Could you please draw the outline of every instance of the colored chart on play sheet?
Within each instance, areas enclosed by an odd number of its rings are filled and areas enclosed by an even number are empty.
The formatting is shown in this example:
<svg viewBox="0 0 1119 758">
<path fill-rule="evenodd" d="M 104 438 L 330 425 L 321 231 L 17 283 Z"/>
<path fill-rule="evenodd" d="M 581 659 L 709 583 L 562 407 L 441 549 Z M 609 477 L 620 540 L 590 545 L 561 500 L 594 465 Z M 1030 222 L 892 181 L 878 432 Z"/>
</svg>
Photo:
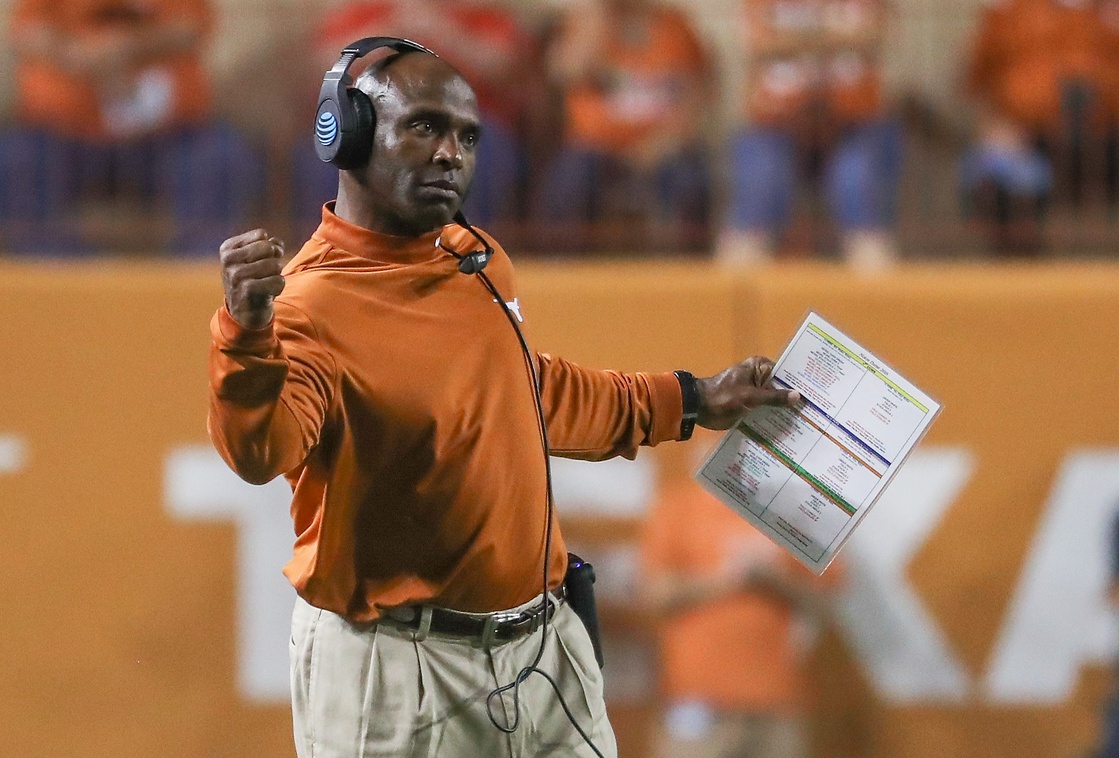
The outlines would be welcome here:
<svg viewBox="0 0 1119 758">
<path fill-rule="evenodd" d="M 696 474 L 699 483 L 818 573 L 824 570 L 939 413 L 940 405 L 815 313 L 810 313 L 776 364 L 772 380 L 775 387 L 798 390 L 804 401 L 796 408 L 763 407 L 752 410 L 730 431 Z"/>
</svg>

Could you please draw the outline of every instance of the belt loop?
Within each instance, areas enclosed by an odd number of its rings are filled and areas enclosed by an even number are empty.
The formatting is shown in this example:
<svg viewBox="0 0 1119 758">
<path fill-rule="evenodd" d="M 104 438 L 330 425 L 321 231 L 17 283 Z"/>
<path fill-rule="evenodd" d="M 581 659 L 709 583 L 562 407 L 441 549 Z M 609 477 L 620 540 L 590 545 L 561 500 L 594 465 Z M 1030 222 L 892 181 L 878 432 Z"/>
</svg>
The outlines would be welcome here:
<svg viewBox="0 0 1119 758">
<path fill-rule="evenodd" d="M 546 594 L 543 606 L 538 610 L 534 609 L 529 612 L 530 614 L 528 630 L 529 635 L 540 629 L 549 613 L 551 606 L 551 602 Z"/>
<path fill-rule="evenodd" d="M 492 647 L 495 641 L 496 630 L 499 614 L 494 613 L 487 616 L 484 622 L 483 630 L 480 642 L 483 648 L 487 648 Z"/>
<path fill-rule="evenodd" d="M 417 629 L 414 634 L 413 639 L 418 642 L 425 641 L 430 632 L 432 623 L 433 609 L 432 605 L 423 605 L 420 610 L 420 621 Z"/>
</svg>

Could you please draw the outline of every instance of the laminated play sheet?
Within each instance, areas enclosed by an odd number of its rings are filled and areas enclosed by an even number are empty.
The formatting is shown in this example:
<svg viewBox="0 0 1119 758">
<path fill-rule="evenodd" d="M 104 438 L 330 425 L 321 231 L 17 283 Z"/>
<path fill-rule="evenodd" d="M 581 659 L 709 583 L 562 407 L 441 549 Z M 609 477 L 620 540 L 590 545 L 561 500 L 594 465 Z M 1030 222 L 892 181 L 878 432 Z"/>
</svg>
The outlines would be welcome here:
<svg viewBox="0 0 1119 758">
<path fill-rule="evenodd" d="M 773 368 L 772 385 L 799 391 L 803 399 L 797 408 L 761 407 L 753 409 L 730 430 L 695 475 L 701 485 L 816 572 L 821 574 L 883 491 L 941 410 L 938 403 L 815 313 L 809 314 Z"/>
</svg>

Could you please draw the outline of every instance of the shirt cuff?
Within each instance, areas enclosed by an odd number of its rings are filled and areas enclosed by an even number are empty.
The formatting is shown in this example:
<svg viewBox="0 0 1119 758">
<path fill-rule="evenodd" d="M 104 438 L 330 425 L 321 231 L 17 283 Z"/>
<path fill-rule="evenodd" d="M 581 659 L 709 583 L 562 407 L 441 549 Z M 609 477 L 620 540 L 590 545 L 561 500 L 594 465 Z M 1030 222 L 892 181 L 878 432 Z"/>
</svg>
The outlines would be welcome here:
<svg viewBox="0 0 1119 758">
<path fill-rule="evenodd" d="M 683 417 L 682 395 L 679 381 L 673 372 L 659 374 L 645 374 L 651 390 L 651 400 L 652 422 L 648 442 L 653 445 L 668 441 L 677 441 L 681 439 L 681 429 Z"/>
<path fill-rule="evenodd" d="M 247 329 L 235 320 L 223 303 L 211 321 L 211 335 L 215 343 L 224 349 L 233 349 L 239 352 L 257 353 L 264 355 L 270 352 L 276 341 L 274 331 L 274 320 L 262 328 L 256 329 Z"/>
</svg>

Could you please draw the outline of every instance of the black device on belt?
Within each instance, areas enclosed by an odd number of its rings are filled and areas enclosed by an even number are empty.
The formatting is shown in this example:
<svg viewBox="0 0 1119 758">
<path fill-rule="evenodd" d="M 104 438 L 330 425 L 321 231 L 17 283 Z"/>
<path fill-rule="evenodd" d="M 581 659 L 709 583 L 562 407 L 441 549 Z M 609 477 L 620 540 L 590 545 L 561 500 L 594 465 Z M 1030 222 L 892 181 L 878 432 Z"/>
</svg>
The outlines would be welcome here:
<svg viewBox="0 0 1119 758">
<path fill-rule="evenodd" d="M 430 609 L 430 622 L 426 631 L 480 639 L 487 645 L 516 639 L 534 632 L 542 626 L 545 619 L 553 616 L 559 603 L 567 602 L 582 622 L 590 637 L 598 665 L 602 668 L 604 663 L 594 591 L 595 573 L 593 566 L 572 553 L 568 553 L 568 567 L 563 585 L 550 593 L 559 602 L 553 602 L 550 598 L 531 608 L 515 612 L 498 612 L 481 616 L 436 607 Z M 418 630 L 423 627 L 421 612 L 417 608 L 415 614 L 409 619 L 391 618 L 409 628 Z"/>
<path fill-rule="evenodd" d="M 564 582 L 567 592 L 567 602 L 583 623 L 591 639 L 596 660 L 601 669 L 604 665 L 604 660 L 600 637 L 600 632 L 594 594 L 595 573 L 593 566 L 572 553 L 568 553 L 568 566 Z"/>
</svg>

